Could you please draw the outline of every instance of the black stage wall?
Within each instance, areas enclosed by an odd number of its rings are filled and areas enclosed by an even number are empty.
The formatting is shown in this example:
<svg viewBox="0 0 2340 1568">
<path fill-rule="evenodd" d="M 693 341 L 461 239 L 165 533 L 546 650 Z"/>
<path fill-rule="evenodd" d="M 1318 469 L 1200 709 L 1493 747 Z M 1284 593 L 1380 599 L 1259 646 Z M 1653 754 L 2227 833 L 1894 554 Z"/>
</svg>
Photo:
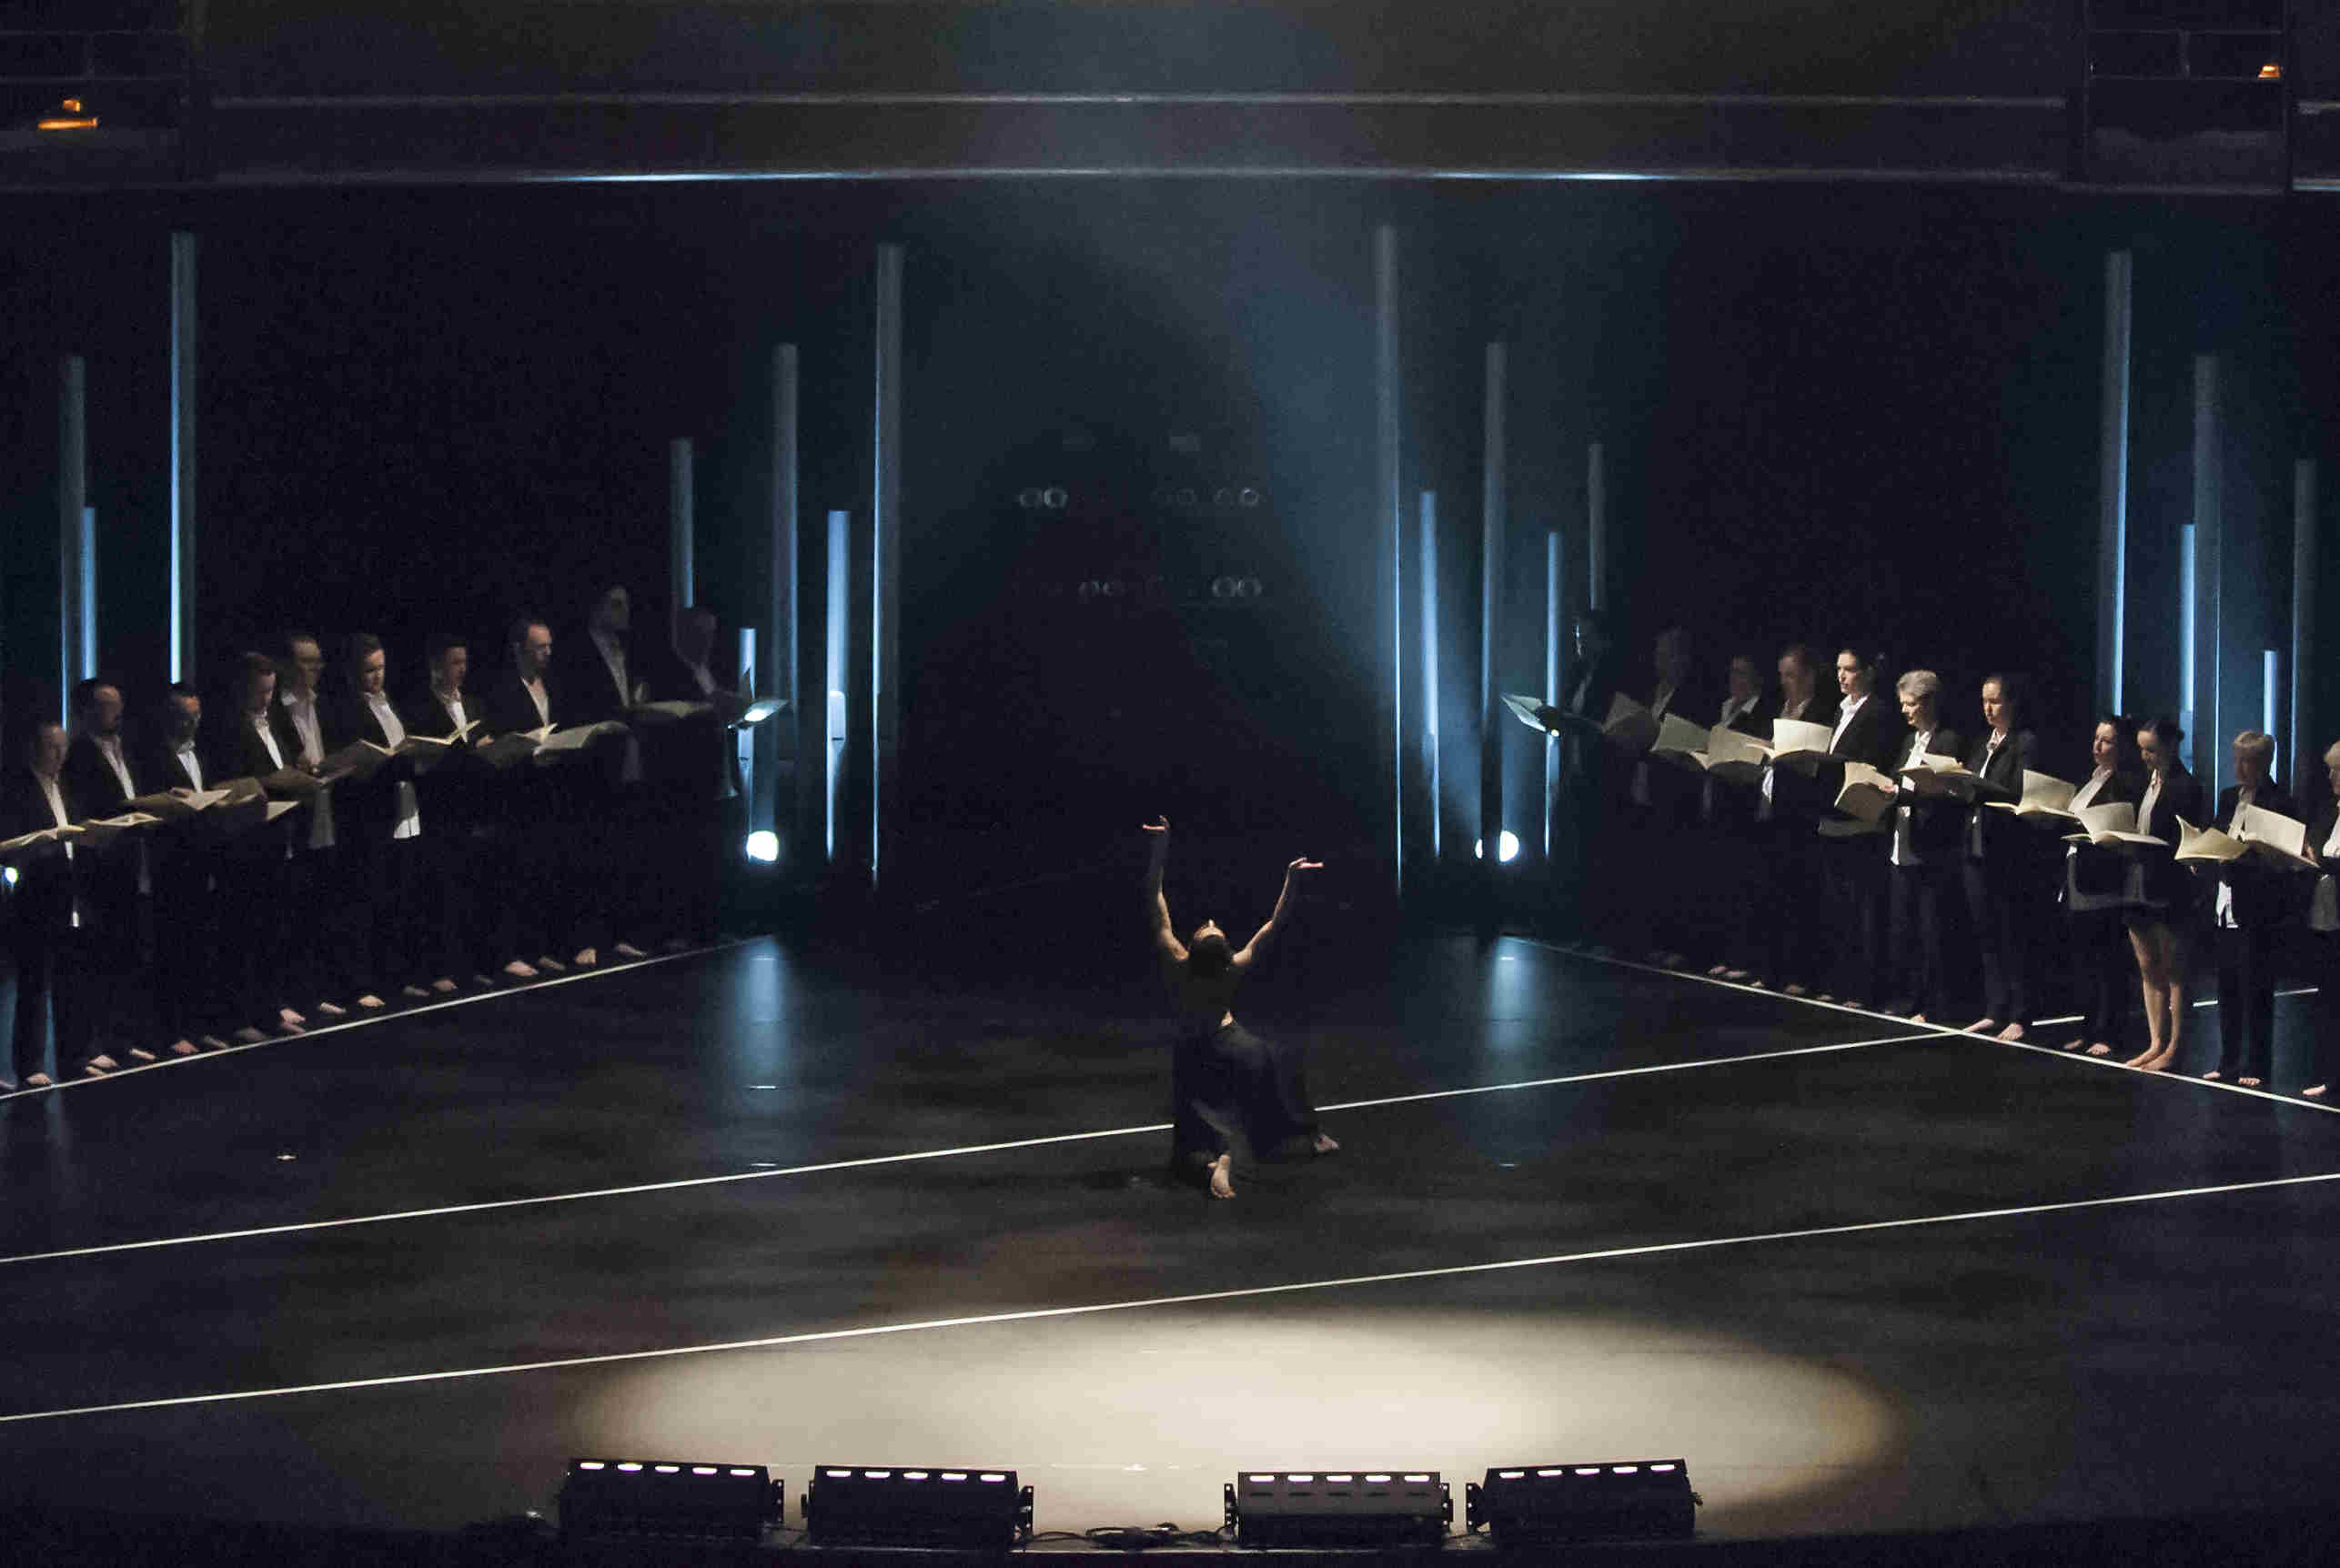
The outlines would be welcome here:
<svg viewBox="0 0 2340 1568">
<path fill-rule="evenodd" d="M 2328 201 L 2115 201 L 2041 190 L 1073 180 L 913 185 L 721 185 L 11 199 L 0 254 L 5 301 L 6 702 L 20 718 L 55 678 L 55 357 L 87 355 L 106 664 L 139 689 L 162 678 L 167 461 L 166 235 L 183 226 L 203 236 L 199 595 L 207 661 L 283 624 L 383 629 L 407 671 L 437 626 L 491 638 L 523 603 L 567 622 L 605 581 L 629 581 L 662 624 L 668 439 L 700 441 L 700 593 L 731 623 L 760 619 L 772 345 L 803 350 L 805 604 L 817 605 L 826 510 L 869 515 L 873 247 L 906 246 L 903 830 L 1079 838 L 1154 808 L 1209 825 L 1306 828 L 1313 843 L 1386 843 L 1388 772 L 1370 720 L 1387 682 L 1376 662 L 1372 231 L 1400 232 L 1407 493 L 1437 490 L 1445 538 L 1442 674 L 1448 853 L 1468 858 L 1476 795 L 1477 552 L 1482 345 L 1511 344 L 1511 520 L 1503 685 L 1540 685 L 1544 529 L 1568 531 L 1570 598 L 1581 602 L 1586 443 L 1609 448 L 1613 596 L 1639 662 L 1649 633 L 1678 618 L 1701 629 L 1709 650 L 1857 639 L 1945 674 L 1957 718 L 1986 668 L 2038 674 L 2056 739 L 2081 742 L 2092 689 L 2103 255 L 2137 254 L 2129 689 L 2133 708 L 2176 707 L 2174 531 L 2189 505 L 2192 356 L 2227 356 L 2228 714 L 2258 714 L 2258 648 L 2287 644 L 2292 457 L 2331 458 L 2340 250 Z M 1533 747 L 1513 747 L 1512 799 L 1538 795 Z M 1219 577 L 1260 579 L 1256 603 L 1211 603 Z M 1081 582 L 1125 580 L 1127 598 L 1084 604 Z M 1017 498 L 1056 483 L 1069 504 L 1036 514 Z M 1212 492 L 1251 485 L 1259 507 L 1213 509 Z M 2340 725 L 2340 695 L 2322 678 L 2321 722 Z"/>
</svg>

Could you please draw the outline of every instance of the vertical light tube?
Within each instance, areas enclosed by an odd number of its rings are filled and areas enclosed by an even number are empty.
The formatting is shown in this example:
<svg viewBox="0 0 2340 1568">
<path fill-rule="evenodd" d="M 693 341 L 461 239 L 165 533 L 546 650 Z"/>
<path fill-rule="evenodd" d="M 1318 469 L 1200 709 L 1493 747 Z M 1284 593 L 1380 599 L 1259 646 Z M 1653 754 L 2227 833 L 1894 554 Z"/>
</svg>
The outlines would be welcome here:
<svg viewBox="0 0 2340 1568">
<path fill-rule="evenodd" d="M 2276 649 L 2263 649 L 2263 671 L 2262 732 L 2274 739 L 2283 734 L 2279 720 L 2279 708 L 2282 687 L 2281 652 Z M 2278 772 L 2288 772 L 2288 765 L 2278 758 Z"/>
<path fill-rule="evenodd" d="M 799 518 L 800 424 L 798 350 L 793 345 L 780 345 L 774 350 L 772 365 L 773 420 L 765 630 L 760 664 L 758 697 L 789 702 L 785 718 L 769 721 L 774 733 L 763 754 L 778 759 L 782 723 L 795 739 L 787 752 L 796 759 L 794 799 L 782 800 L 774 786 L 768 824 L 792 844 L 809 819 L 813 771 L 809 764 L 815 754 L 820 722 L 800 691 Z"/>
<path fill-rule="evenodd" d="M 1588 457 L 1588 562 L 1587 605 L 1598 611 L 1605 608 L 1605 583 L 1607 572 L 1607 509 L 1605 453 L 1602 442 L 1590 443 Z"/>
<path fill-rule="evenodd" d="M 1391 765 L 1394 890 L 1402 899 L 1405 886 L 1403 699 L 1403 500 L 1401 492 L 1397 235 L 1393 226 L 1381 225 L 1375 234 L 1377 422 L 1376 467 L 1383 568 L 1377 574 L 1377 594 L 1386 600 L 1381 618 L 1387 635 L 1379 663 L 1390 673 L 1390 694 L 1379 711 Z"/>
<path fill-rule="evenodd" d="M 2133 283 L 2133 255 L 2126 250 L 2108 253 L 2105 270 L 2105 307 L 2100 454 L 2100 502 L 2097 587 L 2097 690 L 2099 711 L 2122 712 L 2124 683 L 2127 498 Z"/>
<path fill-rule="evenodd" d="M 1442 789 L 1440 768 L 1438 587 L 1437 558 L 1437 495 L 1424 490 L 1418 498 L 1420 566 L 1417 576 L 1420 602 L 1422 748 L 1429 793 L 1429 827 L 1431 853 L 1434 864 L 1442 854 Z"/>
<path fill-rule="evenodd" d="M 2293 767 L 2311 768 L 2323 749 L 2313 707 L 2312 670 L 2315 655 L 2316 575 L 2319 568 L 2316 549 L 2317 469 L 2314 459 L 2298 459 L 2295 465 L 2295 495 L 2290 738 Z M 2309 783 L 2313 774 L 2305 774 L 2299 783 Z"/>
<path fill-rule="evenodd" d="M 1563 577 L 1560 531 L 1552 529 L 1547 531 L 1545 558 L 1545 641 L 1544 700 L 1558 703 L 1560 679 Z M 1548 733 L 1545 736 L 1544 774 L 1543 852 L 1548 863 L 1551 856 L 1553 823 L 1557 814 L 1559 754 L 1556 737 Z"/>
<path fill-rule="evenodd" d="M 2197 662 L 2197 528 L 2190 523 L 2182 526 L 2179 569 L 2180 694 L 2184 707 L 2179 717 L 2189 743 L 2196 740 Z"/>
<path fill-rule="evenodd" d="M 869 870 L 872 889 L 881 876 L 881 805 L 899 759 L 899 673 L 902 456 L 901 399 L 903 251 L 899 244 L 878 246 L 875 309 L 874 423 L 872 541 L 872 555 L 871 673 L 872 730 Z"/>
<path fill-rule="evenodd" d="M 694 604 L 694 450 L 691 437 L 677 437 L 670 442 L 670 576 L 669 604 L 671 612 L 690 608 Z"/>
<path fill-rule="evenodd" d="M 2216 355 L 2199 355 L 2194 361 L 2193 522 L 2195 543 L 2194 578 L 2195 596 L 2194 680 L 2191 690 L 2196 717 L 2194 771 L 2208 784 L 2223 765 L 2225 724 L 2222 709 L 2223 618 L 2223 433 L 2220 365 Z"/>
<path fill-rule="evenodd" d="M 170 677 L 174 682 L 195 680 L 197 668 L 195 563 L 198 474 L 197 458 L 197 242 L 194 233 L 177 232 L 170 239 L 171 357 L 169 368 L 171 445 L 169 580 Z"/>
<path fill-rule="evenodd" d="M 822 724 L 824 790 L 821 806 L 825 860 L 833 861 L 836 858 L 839 793 L 849 729 L 847 648 L 850 615 L 849 580 L 851 562 L 850 512 L 833 509 L 827 514 L 826 597 L 823 623 L 825 650 L 823 717 Z"/>
<path fill-rule="evenodd" d="M 1492 343 L 1486 346 L 1480 614 L 1479 704 L 1480 789 L 1478 836 L 1481 850 L 1482 929 L 1491 927 L 1496 913 L 1494 893 L 1500 854 L 1503 810 L 1503 774 L 1497 668 L 1500 647 L 1504 553 L 1508 506 L 1506 431 L 1508 357 L 1505 344 Z"/>
<path fill-rule="evenodd" d="M 93 608 L 85 596 L 85 558 L 91 523 L 87 507 L 86 361 L 80 356 L 66 356 L 60 364 L 59 477 L 58 480 L 60 632 L 59 657 L 59 720 L 66 720 L 67 689 L 80 678 L 86 621 Z"/>
</svg>

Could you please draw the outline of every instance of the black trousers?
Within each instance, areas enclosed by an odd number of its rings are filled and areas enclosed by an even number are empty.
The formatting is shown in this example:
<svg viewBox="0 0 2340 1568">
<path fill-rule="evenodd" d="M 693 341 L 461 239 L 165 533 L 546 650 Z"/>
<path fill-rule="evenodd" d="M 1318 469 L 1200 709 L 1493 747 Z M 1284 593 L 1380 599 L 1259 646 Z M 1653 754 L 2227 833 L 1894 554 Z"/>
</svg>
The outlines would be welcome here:
<svg viewBox="0 0 2340 1568">
<path fill-rule="evenodd" d="M 2274 1024 L 2274 996 L 2283 927 L 2270 923 L 2233 928 L 2216 927 L 2220 1045 L 2219 1070 L 2225 1078 L 2254 1077 L 2265 1081 L 2271 1072 Z"/>
<path fill-rule="evenodd" d="M 1744 945 L 1760 955 L 1760 972 L 1772 985 L 1819 984 L 1823 973 L 1821 914 L 1826 894 L 1821 847 L 1810 820 L 1790 818 L 1756 825 L 1757 881 L 1743 904 Z"/>
<path fill-rule="evenodd" d="M 20 910 L 10 930 L 9 940 L 16 982 L 12 1036 L 15 1078 L 19 1083 L 31 1073 L 45 1070 L 49 1033 L 54 1026 L 55 1065 L 60 1074 L 76 1072 L 90 1055 L 95 970 L 81 933 L 55 926 L 38 911 Z"/>
<path fill-rule="evenodd" d="M 1956 897 L 1953 868 L 1935 861 L 1891 868 L 1893 985 L 1889 1004 L 1897 1010 L 1921 1010 L 1932 1021 L 1946 1021 L 1954 1004 L 1952 960 L 1956 927 L 1953 912 Z"/>
<path fill-rule="evenodd" d="M 2316 990 L 2312 1012 L 2314 1024 L 2302 1086 L 2332 1083 L 2340 1076 L 2340 932 L 2304 932 L 2303 968 Z"/>
<path fill-rule="evenodd" d="M 1888 981 L 1890 906 L 1885 837 L 1878 833 L 1840 838 L 1815 836 L 1822 854 L 1828 910 L 1834 940 L 1832 991 L 1856 1006 L 1882 1003 Z"/>
<path fill-rule="evenodd" d="M 2068 913 L 2068 921 L 2079 1002 L 2083 1011 L 2082 1034 L 2086 1042 L 2119 1045 L 2130 1000 L 2138 993 L 2135 962 L 2120 908 Z"/>
<path fill-rule="evenodd" d="M 156 856 L 153 875 L 154 978 L 157 1024 L 163 1039 L 176 1041 L 227 1020 L 227 990 L 222 984 L 220 909 L 214 896 L 211 871 L 214 856 L 188 845 L 170 845 Z"/>
<path fill-rule="evenodd" d="M 1968 908 L 1979 946 L 1983 985 L 1982 1015 L 2003 1023 L 2029 1023 L 2032 1010 L 2031 950 L 2041 935 L 2043 923 L 2036 918 L 2035 867 L 2020 855 L 2010 852 L 1963 860 L 1962 870 Z"/>
</svg>

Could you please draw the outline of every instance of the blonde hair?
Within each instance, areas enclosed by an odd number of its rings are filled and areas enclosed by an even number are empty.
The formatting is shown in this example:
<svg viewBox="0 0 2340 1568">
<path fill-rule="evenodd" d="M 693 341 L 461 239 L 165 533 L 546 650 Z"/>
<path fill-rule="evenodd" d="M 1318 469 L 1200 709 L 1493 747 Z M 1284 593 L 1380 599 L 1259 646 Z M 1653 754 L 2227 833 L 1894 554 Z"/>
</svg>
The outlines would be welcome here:
<svg viewBox="0 0 2340 1568">
<path fill-rule="evenodd" d="M 2276 743 L 2273 736 L 2255 730 L 2246 730 L 2235 736 L 2233 745 L 2236 751 L 2252 756 L 2262 761 L 2272 762 L 2274 755 Z"/>
</svg>

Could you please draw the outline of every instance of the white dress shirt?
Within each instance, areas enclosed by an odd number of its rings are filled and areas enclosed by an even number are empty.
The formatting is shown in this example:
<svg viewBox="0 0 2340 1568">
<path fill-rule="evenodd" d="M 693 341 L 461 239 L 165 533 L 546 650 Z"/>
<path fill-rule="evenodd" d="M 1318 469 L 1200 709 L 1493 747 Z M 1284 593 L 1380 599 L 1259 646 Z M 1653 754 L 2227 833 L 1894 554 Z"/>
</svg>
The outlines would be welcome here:
<svg viewBox="0 0 2340 1568">
<path fill-rule="evenodd" d="M 411 780 L 401 779 L 395 786 L 396 823 L 391 836 L 394 840 L 418 838 L 421 831 L 417 792 Z M 407 735 L 392 706 L 383 694 L 373 692 L 362 693 L 368 709 L 384 733 L 387 744 L 394 749 L 403 744 Z"/>
<path fill-rule="evenodd" d="M 2218 885 L 2214 907 L 2214 924 L 2221 929 L 2237 929 L 2238 923 L 2234 916 L 2232 886 L 2223 874 Z M 2254 791 L 2247 788 L 2238 789 L 2234 811 L 2229 821 L 2229 834 L 2242 822 L 2242 812 L 2253 805 Z"/>
<path fill-rule="evenodd" d="M 126 766 L 119 736 L 100 736 L 93 734 L 90 738 L 119 782 L 126 799 L 135 798 L 137 792 Z"/>
<path fill-rule="evenodd" d="M 1760 803 L 1758 815 L 1758 821 L 1772 820 L 1774 805 L 1774 777 L 1772 761 L 1767 757 L 1764 763 L 1760 781 Z M 1784 704 L 1779 718 L 1800 722 L 1810 711 L 1814 699 L 1807 698 L 1790 707 Z"/>
<path fill-rule="evenodd" d="M 628 679 L 625 648 L 612 634 L 595 628 L 589 635 L 602 660 L 616 689 L 620 707 L 630 705 L 631 689 Z"/>
<path fill-rule="evenodd" d="M 206 788 L 199 761 L 195 745 L 191 741 L 177 749 L 176 754 L 184 768 L 195 789 L 200 790 Z"/>
<path fill-rule="evenodd" d="M 2340 931 L 2340 888 L 2336 888 L 2334 877 L 2325 873 L 2318 878 L 2312 899 L 2309 921 L 2312 930 L 2327 933 Z M 2322 847 L 2321 854 L 2326 858 L 2340 857 L 2340 815 L 2335 815 L 2334 830 Z"/>
<path fill-rule="evenodd" d="M 1869 699 L 1866 695 L 1847 698 L 1841 707 L 1831 734 L 1831 749 L 1840 742 L 1847 728 Z"/>
<path fill-rule="evenodd" d="M 301 761 L 321 765 L 326 755 L 314 695 L 298 696 L 288 690 L 279 690 L 277 699 L 287 711 L 300 746 Z M 328 802 L 320 794 L 310 809 L 307 848 L 313 850 L 328 849 L 336 845 L 334 814 Z"/>
<path fill-rule="evenodd" d="M 1982 804 L 1979 801 L 1970 809 L 1967 834 L 1969 853 L 1979 859 L 1983 854 Z M 2007 731 L 1994 731 L 1987 744 L 1983 759 L 1974 770 L 1979 778 L 1986 772 L 1997 753 L 2011 734 Z"/>
<path fill-rule="evenodd" d="M 550 725 L 549 698 L 540 678 L 536 680 L 524 679 L 522 683 L 524 692 L 529 696 L 536 709 L 540 721 L 540 728 Z"/>
<path fill-rule="evenodd" d="M 1923 864 L 1922 858 L 1915 849 L 1912 839 L 1913 807 L 1897 803 L 1893 812 L 1893 839 L 1890 856 L 1891 863 L 1896 866 L 1912 866 Z M 1930 753 L 1935 729 L 1929 728 L 1915 732 L 1912 761 Z"/>
<path fill-rule="evenodd" d="M 460 693 L 449 694 L 434 689 L 433 695 L 449 717 L 453 730 L 460 731 L 469 721 Z"/>
</svg>

